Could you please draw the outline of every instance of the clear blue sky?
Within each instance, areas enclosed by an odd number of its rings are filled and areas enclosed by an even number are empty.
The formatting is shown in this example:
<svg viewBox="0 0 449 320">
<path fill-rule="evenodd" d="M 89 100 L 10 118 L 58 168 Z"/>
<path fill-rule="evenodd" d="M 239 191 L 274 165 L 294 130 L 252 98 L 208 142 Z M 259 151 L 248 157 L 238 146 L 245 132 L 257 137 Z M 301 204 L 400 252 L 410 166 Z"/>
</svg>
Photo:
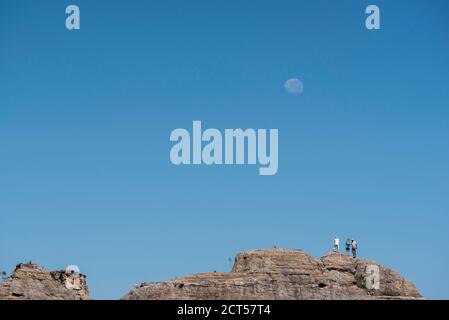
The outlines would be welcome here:
<svg viewBox="0 0 449 320">
<path fill-rule="evenodd" d="M 361 257 L 368 257 L 397 270 L 414 282 L 427 298 L 449 298 L 449 14 L 448 0 L 390 1 L 316 1 L 34 1 L 13 0 L 0 2 L 0 269 L 10 272 L 17 262 L 32 260 L 52 270 L 76 263 L 87 276 L 93 298 L 119 298 L 136 283 L 162 280 L 202 271 L 229 271 L 228 258 L 243 250 L 268 247 L 301 248 L 317 257 L 329 250 L 334 236 L 357 238 Z M 206 128 L 279 128 L 279 170 L 276 176 L 259 176 L 256 166 L 173 166 L 169 159 L 171 130 L 182 127 L 191 128 L 192 120 L 201 120 Z M 366 5 L 374 3 L 381 8 L 382 30 L 369 32 L 364 26 Z M 70 31 L 65 28 L 65 7 L 73 2 L 81 8 L 81 31 Z M 303 95 L 289 95 L 282 86 L 292 76 L 303 80 Z"/>
</svg>

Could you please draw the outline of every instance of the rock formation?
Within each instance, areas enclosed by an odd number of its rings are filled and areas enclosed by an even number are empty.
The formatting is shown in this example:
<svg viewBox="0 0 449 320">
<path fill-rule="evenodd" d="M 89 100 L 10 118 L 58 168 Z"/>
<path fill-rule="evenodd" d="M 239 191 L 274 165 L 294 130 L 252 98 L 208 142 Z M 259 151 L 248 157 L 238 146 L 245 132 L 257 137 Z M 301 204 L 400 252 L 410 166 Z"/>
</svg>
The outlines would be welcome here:
<svg viewBox="0 0 449 320">
<path fill-rule="evenodd" d="M 83 300 L 90 299 L 85 276 L 74 272 L 58 271 L 50 272 L 45 269 L 41 268 L 35 264 L 30 263 L 26 264 L 21 264 L 17 265 L 13 273 L 10 277 L 6 278 L 4 282 L 0 284 L 0 300 Z"/>
<path fill-rule="evenodd" d="M 318 260 L 301 250 L 269 249 L 267 250 L 254 250 L 238 254 L 231 272 L 216 272 L 202 273 L 164 282 L 144 283 L 134 288 L 122 298 L 128 300 L 196 299 L 251 300 L 265 299 L 269 300 L 282 299 L 291 300 L 304 299 L 308 300 L 329 299 L 355 299 L 359 300 L 372 299 L 423 299 L 414 285 L 395 271 L 384 267 L 371 260 L 363 259 L 356 259 L 337 253 L 329 253 Z M 85 276 L 71 270 L 50 272 L 32 263 L 17 265 L 12 275 L 0 283 L 0 300 L 85 300 L 90 299 Z"/>
<path fill-rule="evenodd" d="M 313 300 L 324 299 L 421 299 L 422 297 L 414 285 L 393 270 L 384 267 L 371 260 L 361 259 L 356 259 L 337 253 L 329 253 L 320 259 L 316 259 L 300 250 L 269 249 L 244 252 L 237 255 L 232 271 L 226 273 L 210 272 L 188 276 L 165 282 L 145 283 L 135 287 L 122 298 L 126 300 L 205 299 L 265 299 L 269 300 L 278 299 L 296 300 L 301 299 Z"/>
</svg>

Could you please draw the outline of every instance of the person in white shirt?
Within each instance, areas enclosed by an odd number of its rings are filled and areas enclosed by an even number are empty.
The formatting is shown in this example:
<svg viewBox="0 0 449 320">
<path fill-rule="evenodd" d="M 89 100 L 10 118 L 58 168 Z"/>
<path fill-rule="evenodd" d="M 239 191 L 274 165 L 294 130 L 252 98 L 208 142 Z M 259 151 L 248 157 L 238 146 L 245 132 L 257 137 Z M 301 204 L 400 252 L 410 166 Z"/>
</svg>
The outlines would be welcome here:
<svg viewBox="0 0 449 320">
<path fill-rule="evenodd" d="M 339 248 L 340 240 L 337 235 L 334 240 L 334 244 L 333 251 L 335 252 L 339 252 Z"/>
<path fill-rule="evenodd" d="M 353 258 L 356 258 L 357 248 L 357 243 L 353 238 L 351 245 L 352 248 L 352 252 Z"/>
</svg>

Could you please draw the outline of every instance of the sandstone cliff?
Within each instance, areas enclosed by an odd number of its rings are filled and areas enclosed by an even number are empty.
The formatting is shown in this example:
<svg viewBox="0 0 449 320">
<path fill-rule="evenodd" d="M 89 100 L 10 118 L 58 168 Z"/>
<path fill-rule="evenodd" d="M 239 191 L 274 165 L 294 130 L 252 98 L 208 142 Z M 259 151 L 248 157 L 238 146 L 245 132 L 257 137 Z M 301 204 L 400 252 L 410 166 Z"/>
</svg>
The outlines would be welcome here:
<svg viewBox="0 0 449 320">
<path fill-rule="evenodd" d="M 89 294 L 84 275 L 71 273 L 64 271 L 56 271 L 50 272 L 32 263 L 22 264 L 17 265 L 12 275 L 6 279 L 0 286 L 0 300 L 84 300 L 89 299 Z"/>
<path fill-rule="evenodd" d="M 415 286 L 392 269 L 385 268 L 373 261 L 362 259 L 356 259 L 337 253 L 329 253 L 320 259 L 316 259 L 302 251 L 296 250 L 271 249 L 244 252 L 237 255 L 232 271 L 228 273 L 209 272 L 188 276 L 165 282 L 145 283 L 135 287 L 122 298 L 126 300 L 181 299 L 281 299 L 358 299 L 418 299 L 422 298 Z M 372 281 L 371 271 L 377 268 L 377 286 L 367 285 L 367 280 Z"/>
<path fill-rule="evenodd" d="M 268 249 L 270 250 L 254 250 L 238 254 L 231 272 L 222 273 L 216 272 L 202 273 L 164 282 L 144 283 L 134 288 L 122 298 L 128 300 L 194 299 L 237 299 L 265 299 L 269 300 L 278 299 L 296 300 L 301 299 L 313 300 L 324 299 L 423 299 L 414 285 L 395 271 L 384 267 L 371 260 L 363 259 L 356 259 L 337 253 L 330 253 L 317 260 L 301 250 Z M 83 300 L 90 299 L 85 275 L 62 271 L 50 272 L 32 263 L 17 265 L 13 274 L 0 284 L 0 300 L 8 299 L 17 300 Z"/>
</svg>

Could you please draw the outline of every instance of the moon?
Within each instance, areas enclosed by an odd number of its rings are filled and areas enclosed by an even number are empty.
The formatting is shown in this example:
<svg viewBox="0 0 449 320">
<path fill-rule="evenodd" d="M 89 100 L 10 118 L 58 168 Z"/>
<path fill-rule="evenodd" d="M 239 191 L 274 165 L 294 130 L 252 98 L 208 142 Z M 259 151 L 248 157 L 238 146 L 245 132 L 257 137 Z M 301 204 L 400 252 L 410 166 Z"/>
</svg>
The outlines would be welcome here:
<svg viewBox="0 0 449 320">
<path fill-rule="evenodd" d="M 288 79 L 285 83 L 284 86 L 287 92 L 288 92 L 291 94 L 301 94 L 304 90 L 304 86 L 302 82 L 302 81 L 297 78 L 290 78 L 292 79 Z"/>
</svg>

